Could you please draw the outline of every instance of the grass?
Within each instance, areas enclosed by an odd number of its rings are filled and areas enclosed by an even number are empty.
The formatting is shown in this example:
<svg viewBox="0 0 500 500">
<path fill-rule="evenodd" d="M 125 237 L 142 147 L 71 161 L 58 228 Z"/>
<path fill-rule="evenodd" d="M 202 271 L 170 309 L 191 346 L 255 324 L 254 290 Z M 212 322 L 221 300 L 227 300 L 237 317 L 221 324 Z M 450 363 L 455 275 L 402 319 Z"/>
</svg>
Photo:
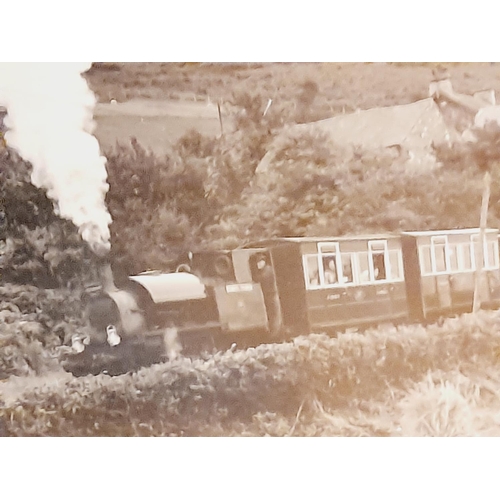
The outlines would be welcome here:
<svg viewBox="0 0 500 500">
<path fill-rule="evenodd" d="M 104 152 L 115 149 L 117 143 L 128 145 L 133 137 L 146 149 L 152 151 L 155 155 L 160 156 L 166 155 L 172 145 L 189 130 L 194 129 L 205 135 L 214 137 L 221 132 L 218 119 L 190 117 L 171 117 L 167 116 L 149 117 L 125 116 L 97 116 L 96 121 L 96 129 L 95 134 Z"/>
</svg>

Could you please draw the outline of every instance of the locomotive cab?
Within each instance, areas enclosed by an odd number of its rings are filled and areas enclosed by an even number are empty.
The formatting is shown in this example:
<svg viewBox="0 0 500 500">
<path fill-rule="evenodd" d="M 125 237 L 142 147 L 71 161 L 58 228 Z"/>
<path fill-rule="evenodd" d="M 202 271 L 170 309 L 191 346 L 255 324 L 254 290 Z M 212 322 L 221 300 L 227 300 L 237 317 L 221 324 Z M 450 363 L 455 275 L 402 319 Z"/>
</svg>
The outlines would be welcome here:
<svg viewBox="0 0 500 500">
<path fill-rule="evenodd" d="M 220 332 L 223 338 L 232 338 L 236 341 L 244 338 L 248 339 L 247 334 L 266 334 L 272 327 L 268 309 L 269 303 L 266 299 L 269 295 L 267 287 L 257 279 L 258 275 L 256 263 L 255 251 L 237 249 L 230 251 L 201 252 L 193 254 L 190 261 L 191 271 L 198 276 L 202 281 L 212 291 L 220 324 Z M 266 268 L 272 273 L 271 261 L 267 257 Z M 272 319 L 277 316 L 271 314 Z M 236 333 L 236 337 L 229 337 Z"/>
</svg>

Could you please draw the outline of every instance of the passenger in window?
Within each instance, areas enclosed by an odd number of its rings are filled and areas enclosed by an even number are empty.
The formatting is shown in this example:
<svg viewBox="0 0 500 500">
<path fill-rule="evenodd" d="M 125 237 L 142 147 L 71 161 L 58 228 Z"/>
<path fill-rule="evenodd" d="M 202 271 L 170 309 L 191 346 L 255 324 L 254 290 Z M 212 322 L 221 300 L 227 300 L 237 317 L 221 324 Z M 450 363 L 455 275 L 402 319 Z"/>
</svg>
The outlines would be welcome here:
<svg viewBox="0 0 500 500">
<path fill-rule="evenodd" d="M 375 280 L 385 280 L 386 278 L 385 261 L 384 254 L 375 254 L 373 256 L 374 274 Z"/>
<path fill-rule="evenodd" d="M 350 263 L 345 263 L 343 266 L 343 282 L 345 283 L 352 282 L 353 280 L 352 272 L 352 268 Z"/>
<path fill-rule="evenodd" d="M 366 269 L 360 273 L 360 282 L 363 283 L 369 282 L 370 280 L 369 270 L 367 269 Z"/>
<path fill-rule="evenodd" d="M 315 269 L 309 271 L 309 284 L 312 285 L 319 285 L 319 274 L 317 269 Z"/>
<path fill-rule="evenodd" d="M 336 269 L 335 260 L 334 258 L 331 258 L 326 261 L 326 266 L 324 260 L 324 274 L 325 284 L 334 284 L 338 281 Z"/>
</svg>

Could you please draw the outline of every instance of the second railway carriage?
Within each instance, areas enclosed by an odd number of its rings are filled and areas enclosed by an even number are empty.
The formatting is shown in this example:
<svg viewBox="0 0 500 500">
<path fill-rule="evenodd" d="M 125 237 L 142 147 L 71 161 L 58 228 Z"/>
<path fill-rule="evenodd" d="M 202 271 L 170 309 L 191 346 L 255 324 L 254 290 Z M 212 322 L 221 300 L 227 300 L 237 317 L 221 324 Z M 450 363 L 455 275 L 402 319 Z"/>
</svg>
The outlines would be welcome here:
<svg viewBox="0 0 500 500">
<path fill-rule="evenodd" d="M 482 307 L 498 307 L 500 303 L 500 283 L 498 229 L 486 229 L 481 250 L 479 229 L 459 229 L 461 230 L 405 232 L 401 236 L 405 267 L 405 277 L 408 299 L 409 317 L 416 320 L 427 320 L 443 315 L 471 311 L 472 307 L 476 273 L 480 266 L 483 270 L 478 291 Z"/>
</svg>

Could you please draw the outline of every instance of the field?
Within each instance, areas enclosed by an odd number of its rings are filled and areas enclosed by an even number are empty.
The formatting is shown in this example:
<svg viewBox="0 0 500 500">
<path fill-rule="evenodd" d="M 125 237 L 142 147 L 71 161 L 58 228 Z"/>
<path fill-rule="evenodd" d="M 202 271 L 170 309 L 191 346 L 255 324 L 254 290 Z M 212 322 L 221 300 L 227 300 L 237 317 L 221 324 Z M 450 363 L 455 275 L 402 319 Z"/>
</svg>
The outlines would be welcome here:
<svg viewBox="0 0 500 500">
<path fill-rule="evenodd" d="M 203 102 L 156 101 L 138 98 L 125 103 L 101 103 L 97 105 L 95 113 L 96 129 L 95 134 L 99 141 L 102 149 L 106 151 L 114 148 L 117 143 L 128 145 L 133 136 L 145 148 L 160 156 L 165 155 L 175 142 L 188 131 L 194 129 L 207 136 L 216 137 L 220 132 L 220 128 L 217 107 Z"/>
<path fill-rule="evenodd" d="M 230 100 L 232 92 L 251 91 L 266 94 L 270 98 L 290 101 L 300 93 L 302 84 L 307 81 L 314 81 L 318 86 L 318 94 L 335 109 L 353 109 L 413 102 L 418 98 L 426 96 L 432 73 L 441 64 L 405 63 L 390 64 L 386 63 L 322 63 L 278 64 L 274 63 L 252 64 L 194 64 L 138 63 L 116 64 L 99 64 L 88 72 L 87 78 L 91 87 L 97 95 L 100 102 L 108 102 L 113 99 L 123 102 L 138 98 L 157 100 L 168 99 L 190 101 L 196 100 L 205 101 L 209 98 L 214 102 Z M 498 63 L 443 63 L 458 92 L 470 93 L 490 88 L 500 91 L 500 68 Z"/>
<path fill-rule="evenodd" d="M 216 103 L 222 103 L 223 123 L 227 112 L 226 104 L 232 101 L 235 93 L 245 92 L 266 96 L 276 104 L 294 108 L 301 99 L 304 83 L 311 81 L 317 84 L 318 88 L 311 115 L 322 119 L 342 112 L 408 103 L 427 97 L 428 87 L 437 64 L 402 63 L 396 64 L 379 63 L 265 64 L 181 64 L 151 63 L 107 64 L 103 63 L 88 72 L 88 81 L 100 101 L 95 114 L 97 126 L 96 134 L 104 150 L 115 147 L 117 141 L 127 145 L 133 136 L 145 147 L 158 154 L 165 154 L 169 147 L 188 130 L 195 129 L 211 137 L 221 135 Z M 470 93 L 491 88 L 500 93 L 500 63 L 456 63 L 445 65 L 457 92 Z M 115 99 L 117 104 L 108 104 Z"/>
<path fill-rule="evenodd" d="M 42 321 L 37 316 L 52 300 L 63 308 L 64 298 L 30 292 L 22 304 L 3 288 L 0 298 L 6 308 L 0 322 L 26 335 L 13 349 L 15 334 L 2 341 L 4 365 L 22 363 L 22 369 L 0 380 L 0 434 L 8 436 L 460 436 L 498 436 L 500 427 L 500 323 L 496 310 L 447 319 L 435 325 L 387 326 L 361 333 L 345 333 L 334 339 L 321 334 L 305 335 L 287 343 L 218 354 L 210 358 L 195 360 L 183 358 L 115 378 L 104 375 L 76 378 L 63 371 L 55 358 L 37 367 L 36 360 L 42 344 L 47 353 L 55 352 L 54 345 L 42 338 L 38 324 L 67 338 L 80 325 L 52 312 Z M 158 157 L 167 157 L 182 136 L 193 128 L 208 138 L 206 144 L 213 143 L 221 134 L 217 103 L 221 106 L 224 131 L 232 130 L 237 103 L 257 97 L 265 104 L 268 100 L 288 118 L 309 103 L 303 116 L 309 120 L 371 107 L 408 103 L 426 97 L 436 64 L 329 64 L 233 64 L 97 63 L 86 76 L 98 98 L 96 135 L 103 151 L 111 156 L 116 144 L 129 145 L 133 138 Z M 491 88 L 500 93 L 500 63 L 444 64 L 457 91 L 469 93 Z M 177 227 L 180 218 L 165 221 Z M 235 145 L 246 138 L 235 135 Z M 31 343 L 37 348 L 28 354 Z"/>
</svg>

